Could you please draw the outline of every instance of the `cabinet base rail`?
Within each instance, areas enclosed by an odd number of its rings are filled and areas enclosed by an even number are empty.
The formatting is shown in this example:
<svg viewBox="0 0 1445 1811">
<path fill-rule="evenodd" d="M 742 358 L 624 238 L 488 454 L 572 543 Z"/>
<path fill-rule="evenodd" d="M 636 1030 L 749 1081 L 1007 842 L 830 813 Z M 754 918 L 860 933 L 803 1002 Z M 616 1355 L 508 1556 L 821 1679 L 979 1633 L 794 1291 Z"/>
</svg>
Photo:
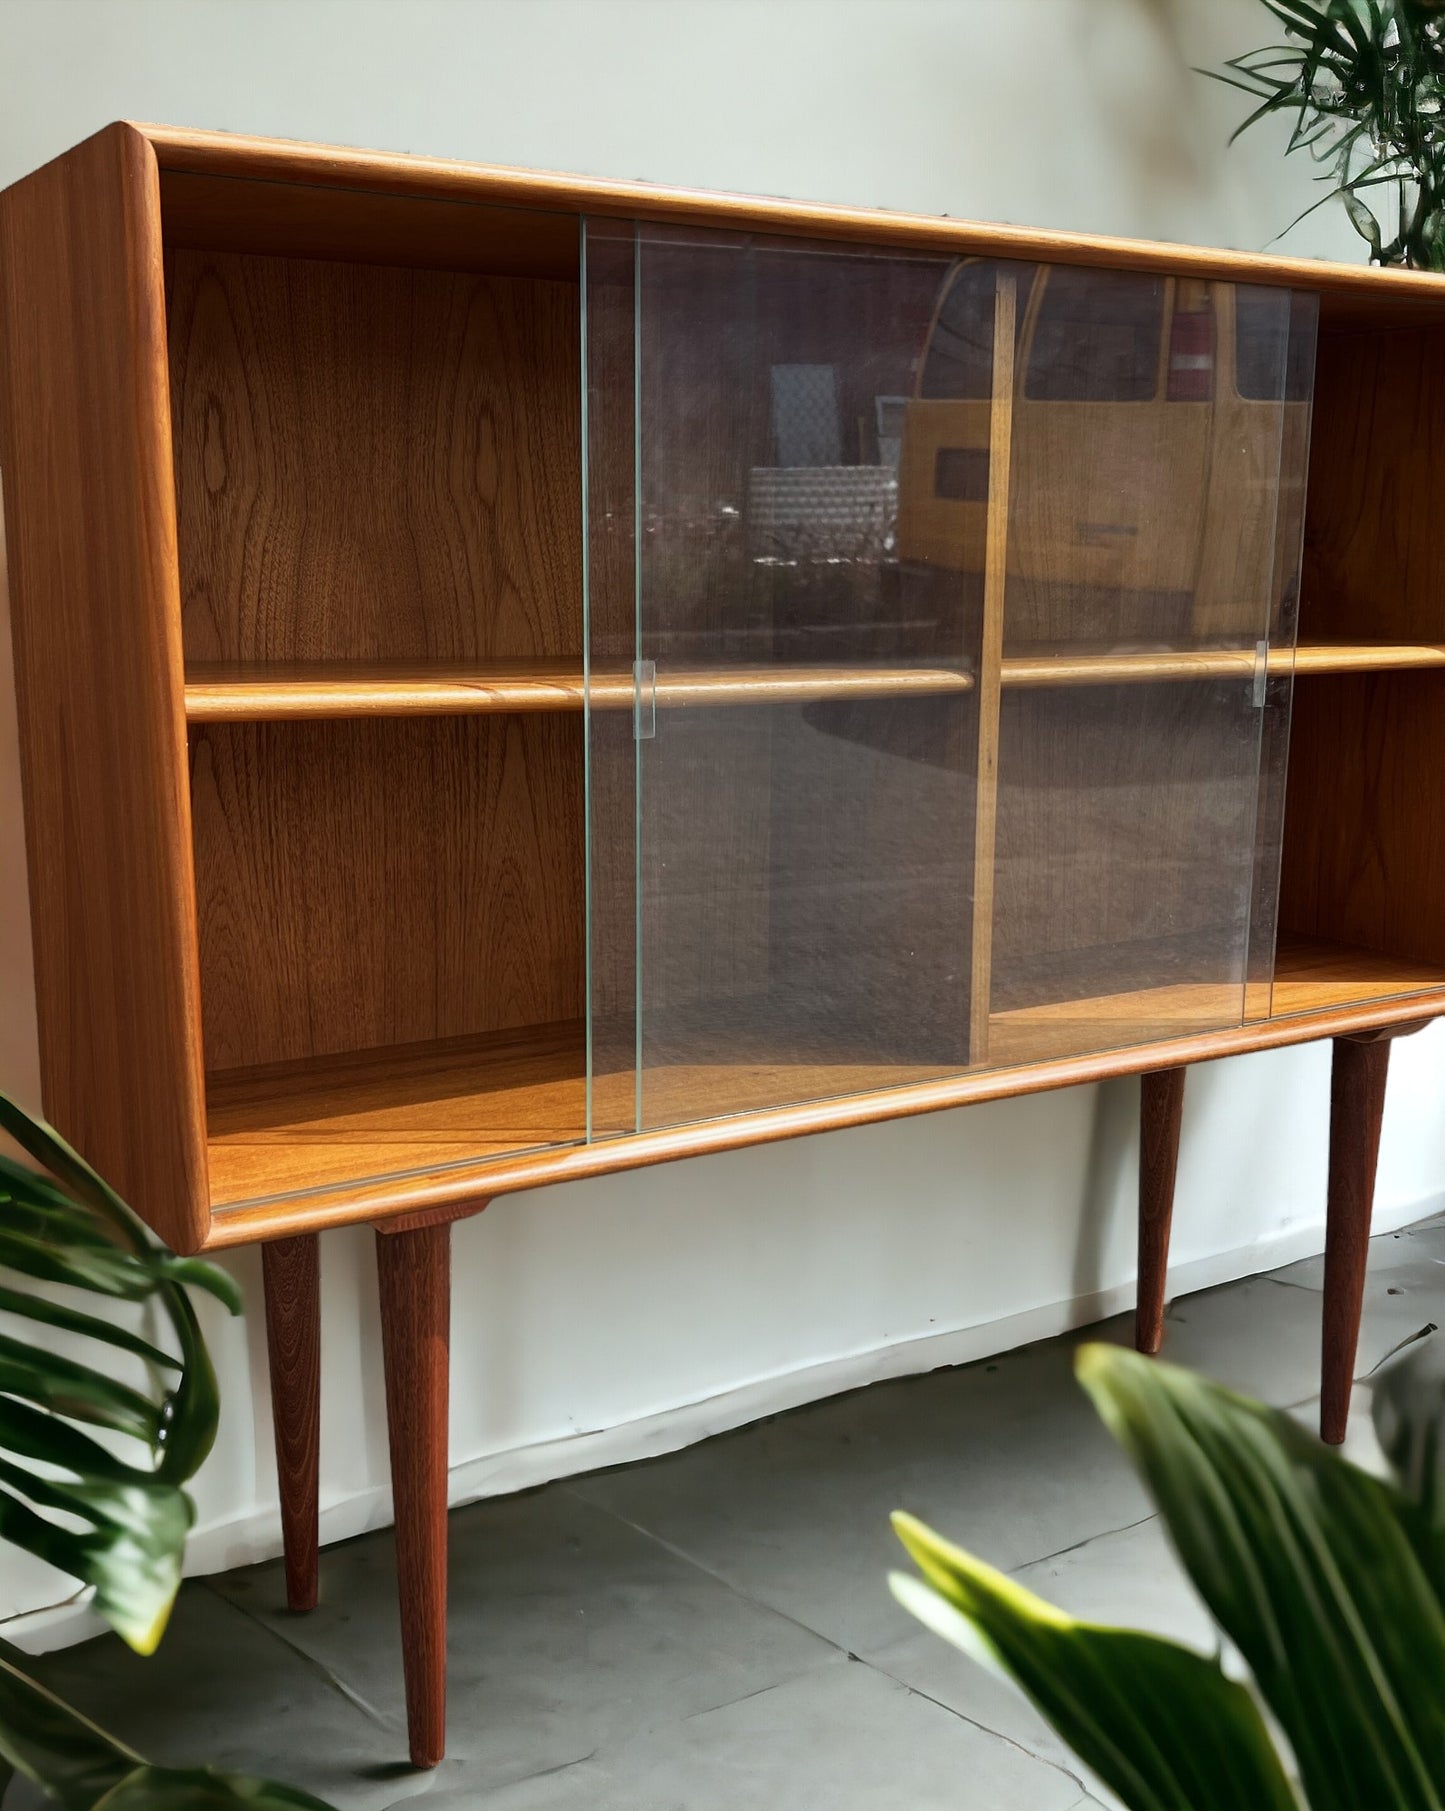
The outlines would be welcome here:
<svg viewBox="0 0 1445 1811">
<path fill-rule="evenodd" d="M 451 1222 L 484 1209 L 483 1200 L 420 1212 L 375 1228 L 409 1744 L 413 1765 L 434 1768 L 445 1754 L 446 1681 L 448 1416 Z M 1321 1359 L 1321 1437 L 1334 1445 L 1344 1440 L 1357 1351 L 1390 1040 L 1423 1028 L 1427 1019 L 1333 1040 L 1328 1195 Z M 320 1399 L 319 1237 L 308 1233 L 263 1246 L 266 1319 L 289 1609 L 304 1612 L 317 1604 Z M 1185 1067 L 1146 1072 L 1141 1079 L 1136 1346 L 1156 1354 L 1163 1344 L 1169 1244 L 1185 1098 Z"/>
</svg>

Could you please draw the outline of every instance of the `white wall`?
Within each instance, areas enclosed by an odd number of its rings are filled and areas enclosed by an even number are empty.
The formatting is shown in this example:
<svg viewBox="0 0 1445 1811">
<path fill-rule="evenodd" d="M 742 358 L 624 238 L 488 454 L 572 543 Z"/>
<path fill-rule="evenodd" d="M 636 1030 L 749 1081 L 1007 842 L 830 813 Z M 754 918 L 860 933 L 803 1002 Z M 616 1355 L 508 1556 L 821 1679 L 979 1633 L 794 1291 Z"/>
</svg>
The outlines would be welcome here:
<svg viewBox="0 0 1445 1811">
<path fill-rule="evenodd" d="M 0 0 L 0 184 L 118 116 L 1016 222 L 1260 248 L 1313 198 L 1309 168 L 1284 165 L 1278 133 L 1261 132 L 1225 153 L 1242 99 L 1189 72 L 1269 37 L 1270 18 L 1254 0 Z M 453 1496 L 477 1494 L 655 1450 L 870 1377 L 961 1360 L 1091 1318 L 1131 1297 L 1135 1083 L 1120 1083 L 848 1132 L 509 1199 L 455 1231 Z M 1190 1079 L 1175 1236 L 1176 1276 L 1193 1287 L 1320 1248 L 1328 1054 L 1319 1046 L 1201 1067 Z M 324 1533 L 336 1537 L 387 1517 L 386 1461 L 370 1234 L 353 1231 L 325 1240 Z M 226 1404 L 222 1441 L 200 1480 L 194 1569 L 221 1568 L 278 1545 L 255 1254 L 234 1259 L 257 1314 L 214 1329 Z M 1445 1191 L 1445 1029 L 1397 1045 L 1376 1211 L 1381 1228 L 1404 1224 Z M 0 664 L 0 1084 L 35 1102 L 37 1089 L 12 690 Z M 55 1602 L 65 1583 L 0 1551 L 0 1615 Z M 1286 249 L 1357 259 L 1359 243 L 1331 209 L 1287 235 Z"/>
</svg>

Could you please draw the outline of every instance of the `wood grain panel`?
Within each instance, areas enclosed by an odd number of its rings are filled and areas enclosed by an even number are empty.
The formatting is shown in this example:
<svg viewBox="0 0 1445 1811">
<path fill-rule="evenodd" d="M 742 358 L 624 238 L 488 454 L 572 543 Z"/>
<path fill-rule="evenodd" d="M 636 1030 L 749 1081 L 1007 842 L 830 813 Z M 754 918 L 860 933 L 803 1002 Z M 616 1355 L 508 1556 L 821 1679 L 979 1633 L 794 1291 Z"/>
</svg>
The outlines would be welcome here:
<svg viewBox="0 0 1445 1811">
<path fill-rule="evenodd" d="M 321 1417 L 321 1331 L 319 1238 L 305 1234 L 267 1243 L 262 1246 L 263 1281 L 273 1426 L 282 1526 L 287 1609 L 299 1613 L 316 1608 L 319 1586 L 319 1473 Z"/>
<path fill-rule="evenodd" d="M 659 220 L 895 246 L 917 246 L 960 256 L 990 255 L 1282 285 L 1320 292 L 1322 322 L 1332 325 L 1412 320 L 1445 322 L 1445 298 L 1439 278 L 1431 273 L 1029 228 L 860 208 L 723 194 L 640 182 L 617 181 L 160 125 L 138 127 L 151 139 L 163 169 L 402 195 L 490 201 L 531 208 L 577 210 L 587 214 Z"/>
<path fill-rule="evenodd" d="M 1018 301 L 1016 279 L 1010 274 L 999 274 L 995 295 L 989 440 L 989 486 L 987 504 L 982 625 L 979 665 L 976 780 L 978 795 L 974 821 L 972 949 L 970 963 L 970 1052 L 976 1062 L 988 1058 L 996 891 L 996 841 L 1000 750 L 1000 704 L 1011 489 L 1010 474 L 1013 431 L 1015 326 Z"/>
<path fill-rule="evenodd" d="M 194 1249 L 208 1224 L 195 925 L 192 888 L 160 237 L 154 161 L 145 139 L 127 127 L 110 128 L 0 197 L 0 443 L 20 725 L 44 1111 L 174 1247 Z"/>
<path fill-rule="evenodd" d="M 207 1069 L 212 1071 L 576 1018 L 583 1008 L 582 722 L 574 716 L 512 716 L 317 724 L 210 725 L 195 734 L 191 761 Z"/>
<path fill-rule="evenodd" d="M 444 1756 L 446 1711 L 448 1405 L 449 1401 L 450 1229 L 444 1223 L 377 1240 L 377 1263 L 409 1749 L 414 1767 L 434 1768 Z"/>
<path fill-rule="evenodd" d="M 1326 1239 L 1322 1320 L 1320 1431 L 1323 1441 L 1336 1446 L 1344 1442 L 1355 1370 L 1390 1050 L 1390 1042 L 1341 1038 L 1333 1042 Z"/>
<path fill-rule="evenodd" d="M 1437 781 L 1445 766 L 1445 675 L 1405 672 L 1320 679 L 1295 689 L 1280 901 L 1280 924 L 1303 935 L 1359 946 L 1426 963 L 1445 962 L 1445 791 Z"/>
<path fill-rule="evenodd" d="M 350 261 L 358 263 L 530 276 L 576 283 L 580 226 L 576 212 L 541 212 L 450 198 L 391 195 L 307 184 L 163 171 L 159 182 L 164 236 L 167 247 Z"/>
<path fill-rule="evenodd" d="M 1437 643 L 1445 638 L 1445 594 L 1440 586 L 1438 474 L 1445 456 L 1445 330 L 1322 335 L 1318 350 L 1299 629 L 1301 640 L 1366 640 Z"/>
<path fill-rule="evenodd" d="M 1135 1319 L 1135 1346 L 1141 1353 L 1158 1354 L 1163 1342 L 1168 1260 L 1187 1069 L 1171 1068 L 1141 1074 L 1140 1144 L 1137 1241 L 1138 1247 L 1138 1276 Z"/>
<path fill-rule="evenodd" d="M 170 360 L 186 656 L 201 661 L 437 661 L 581 654 L 579 469 L 578 290 L 569 284 L 183 250 L 173 255 L 170 283 Z"/>
</svg>

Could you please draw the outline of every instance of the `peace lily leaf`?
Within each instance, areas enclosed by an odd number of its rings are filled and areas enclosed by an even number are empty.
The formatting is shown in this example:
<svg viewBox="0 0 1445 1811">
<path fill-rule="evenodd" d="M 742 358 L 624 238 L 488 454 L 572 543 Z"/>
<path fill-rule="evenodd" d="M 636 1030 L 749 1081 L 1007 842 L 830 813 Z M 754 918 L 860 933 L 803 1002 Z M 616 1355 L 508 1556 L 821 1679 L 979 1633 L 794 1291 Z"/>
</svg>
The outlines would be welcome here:
<svg viewBox="0 0 1445 1811">
<path fill-rule="evenodd" d="M 1439 1600 L 1445 1604 L 1445 1341 L 1430 1339 L 1417 1344 L 1379 1374 L 1374 1383 L 1372 1414 L 1379 1443 L 1416 1513 L 1402 1516 L 1402 1524 Z"/>
<path fill-rule="evenodd" d="M 992 1568 L 944 1541 L 909 1515 L 894 1514 L 893 1525 L 924 1577 L 894 1576 L 893 1591 L 906 1608 L 973 1657 L 991 1660 L 1020 1686 L 1059 1735 L 1132 1811 L 1224 1811 L 1224 1807 L 1249 1807 L 1249 1811 L 1299 1811 L 1295 1799 L 1250 1692 L 1224 1675 L 1217 1661 L 1153 1636 L 1076 1621 Z"/>
<path fill-rule="evenodd" d="M 1079 1351 L 1076 1372 L 1109 1429 L 1129 1454 L 1151 1492 L 1183 1564 L 1216 1620 L 1239 1650 L 1291 1744 L 1312 1811 L 1358 1811 L 1361 1806 L 1390 1806 L 1392 1811 L 1441 1811 L 1445 1798 L 1445 1616 L 1407 1528 L 1419 1511 L 1400 1491 L 1350 1465 L 1288 1417 L 1178 1369 L 1116 1347 L 1092 1344 Z"/>
<path fill-rule="evenodd" d="M 1445 1530 L 1445 1340 L 1431 1339 L 1419 1342 L 1375 1377 L 1372 1401 L 1372 1420 L 1382 1449 L 1405 1491 L 1420 1506 L 1430 1527 Z"/>
</svg>

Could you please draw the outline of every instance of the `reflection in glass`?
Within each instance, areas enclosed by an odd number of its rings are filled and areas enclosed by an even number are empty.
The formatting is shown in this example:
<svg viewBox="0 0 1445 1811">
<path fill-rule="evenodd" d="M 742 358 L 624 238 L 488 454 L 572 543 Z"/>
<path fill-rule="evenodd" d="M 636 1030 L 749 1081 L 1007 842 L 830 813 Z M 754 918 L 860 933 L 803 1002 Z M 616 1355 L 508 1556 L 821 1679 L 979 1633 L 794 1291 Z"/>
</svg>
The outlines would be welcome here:
<svg viewBox="0 0 1445 1811">
<path fill-rule="evenodd" d="M 1250 1008 L 1245 984 L 1268 976 L 1288 675 L 1267 680 L 1268 643 L 1292 643 L 1313 339 L 1311 305 L 1287 292 L 1121 271 L 896 254 L 702 231 L 588 227 L 589 724 L 594 1132 L 643 1128 L 1238 1023 Z M 650 673 L 645 714 L 632 675 Z"/>
</svg>

